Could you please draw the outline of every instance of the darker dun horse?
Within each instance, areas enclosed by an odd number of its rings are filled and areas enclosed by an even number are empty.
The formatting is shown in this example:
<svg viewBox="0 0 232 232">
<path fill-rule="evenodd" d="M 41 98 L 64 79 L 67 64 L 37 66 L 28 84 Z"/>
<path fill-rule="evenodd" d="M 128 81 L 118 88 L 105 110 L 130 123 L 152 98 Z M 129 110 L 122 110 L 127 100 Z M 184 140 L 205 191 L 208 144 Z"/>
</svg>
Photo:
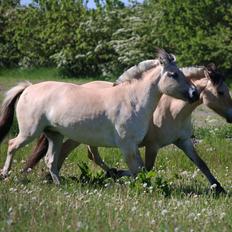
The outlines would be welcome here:
<svg viewBox="0 0 232 232">
<path fill-rule="evenodd" d="M 15 110 L 11 106 L 18 100 L 16 107 L 16 114 L 19 127 L 19 133 L 17 137 L 10 140 L 6 160 L 1 173 L 2 177 L 6 177 L 10 169 L 14 153 L 21 147 L 26 145 L 42 133 L 45 133 L 49 143 L 45 161 L 55 184 L 60 184 L 58 163 L 63 140 L 65 136 L 75 141 L 97 147 L 99 146 L 110 147 L 119 147 L 122 153 L 132 175 L 136 175 L 144 165 L 139 152 L 138 145 L 143 139 L 147 131 L 153 113 L 163 93 L 178 98 L 192 102 L 198 100 L 199 97 L 196 88 L 186 78 L 176 65 L 174 57 L 163 50 L 160 49 L 158 53 L 158 60 L 154 60 L 153 67 L 148 69 L 142 65 L 141 70 L 135 73 L 137 80 L 132 77 L 133 81 L 127 81 L 112 88 L 107 88 L 103 91 L 100 89 L 91 90 L 93 89 L 68 83 L 56 82 L 44 82 L 33 85 L 29 83 L 17 85 L 8 91 L 3 102 L 2 113 L 4 119 L 9 110 Z M 2 134 L 1 139 L 6 135 L 7 130 L 3 131 L 0 129 Z M 5 125 L 9 125 L 13 122 L 5 121 Z"/>
<path fill-rule="evenodd" d="M 230 123 L 232 122 L 232 102 L 229 90 L 224 81 L 224 77 L 216 70 L 216 66 L 212 64 L 207 67 L 190 67 L 181 69 L 188 79 L 194 83 L 198 89 L 200 94 L 200 98 L 196 103 L 192 104 L 164 95 L 162 96 L 158 105 L 153 114 L 153 122 L 150 123 L 148 132 L 140 146 L 145 146 L 145 166 L 147 170 L 152 170 L 158 150 L 162 147 L 170 144 L 174 144 L 179 147 L 204 174 L 207 178 L 211 185 L 216 184 L 216 193 L 225 192 L 221 185 L 211 173 L 209 169 L 203 160 L 199 156 L 193 145 L 191 138 L 192 134 L 191 114 L 197 106 L 203 104 L 210 108 L 223 117 Z M 32 154 L 27 161 L 23 172 L 25 172 L 34 167 L 39 160 L 46 155 L 48 147 L 48 141 L 44 135 L 42 135 L 39 140 Z M 63 162 L 70 152 L 80 144 L 77 142 L 72 140 L 68 140 L 63 143 L 59 164 L 59 168 L 61 168 Z M 88 147 L 89 158 L 93 160 L 106 171 L 114 175 L 113 169 L 111 169 L 104 163 L 100 157 L 96 147 Z M 113 83 L 100 81 L 96 81 L 84 84 L 84 86 L 95 89 L 96 88 L 111 88 Z M 118 80 L 128 79 L 128 75 L 122 75 Z"/>
</svg>

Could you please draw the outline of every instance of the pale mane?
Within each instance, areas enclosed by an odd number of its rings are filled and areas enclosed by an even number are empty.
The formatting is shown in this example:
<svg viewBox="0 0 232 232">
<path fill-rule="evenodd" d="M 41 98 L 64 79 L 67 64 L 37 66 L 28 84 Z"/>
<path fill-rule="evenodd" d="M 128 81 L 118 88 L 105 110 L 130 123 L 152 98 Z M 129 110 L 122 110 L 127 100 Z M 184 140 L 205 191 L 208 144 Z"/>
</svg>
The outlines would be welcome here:
<svg viewBox="0 0 232 232">
<path fill-rule="evenodd" d="M 143 61 L 138 64 L 134 66 L 133 66 L 127 70 L 116 80 L 115 85 L 117 85 L 124 82 L 131 81 L 133 79 L 137 79 L 141 78 L 142 74 L 146 71 L 150 70 L 152 68 L 156 67 L 160 64 L 158 59 L 152 59 L 154 60 L 149 60 Z"/>
<path fill-rule="evenodd" d="M 163 66 L 167 65 L 171 63 L 175 63 L 176 60 L 174 55 L 167 53 L 164 49 L 158 48 L 157 49 L 157 59 L 149 60 L 144 61 L 139 63 L 139 64 L 132 67 L 123 73 L 116 81 L 114 85 L 116 85 L 127 81 L 128 82 L 132 80 L 139 79 L 143 76 L 142 74 L 146 71 L 150 70 L 150 69 L 158 66 L 159 65 L 163 65 Z"/>
<path fill-rule="evenodd" d="M 202 78 L 204 74 L 205 67 L 203 66 L 193 66 L 191 67 L 184 67 L 179 69 L 184 73 L 184 74 L 187 78 L 192 79 L 199 79 L 200 76 Z"/>
</svg>

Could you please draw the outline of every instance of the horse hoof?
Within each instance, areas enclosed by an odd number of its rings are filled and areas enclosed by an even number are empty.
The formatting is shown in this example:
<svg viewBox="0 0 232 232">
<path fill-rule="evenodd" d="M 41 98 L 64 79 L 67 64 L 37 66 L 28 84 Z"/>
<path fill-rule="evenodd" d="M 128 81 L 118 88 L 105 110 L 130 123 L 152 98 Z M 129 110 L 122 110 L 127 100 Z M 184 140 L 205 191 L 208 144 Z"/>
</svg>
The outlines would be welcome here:
<svg viewBox="0 0 232 232">
<path fill-rule="evenodd" d="M 106 172 L 106 177 L 111 177 L 115 179 L 122 178 L 120 177 L 127 176 L 131 176 L 130 172 L 127 170 L 120 170 L 119 168 L 119 170 L 115 168 L 111 168 L 110 170 Z"/>
<path fill-rule="evenodd" d="M 1 173 L 0 176 L 0 180 L 4 180 L 5 178 Z"/>
<path fill-rule="evenodd" d="M 110 177 L 115 179 L 116 177 L 117 179 L 117 173 L 118 173 L 117 169 L 113 168 L 112 168 L 107 171 L 105 176 L 107 177 L 105 178 L 110 178 Z"/>
<path fill-rule="evenodd" d="M 119 177 L 124 177 L 125 176 L 130 177 L 131 176 L 131 172 L 128 170 L 118 170 L 117 173 Z"/>
<path fill-rule="evenodd" d="M 222 187 L 220 186 L 219 185 L 216 189 L 216 194 L 227 194 L 226 190 Z"/>
<path fill-rule="evenodd" d="M 59 186 L 60 184 L 60 180 L 59 176 L 51 172 L 50 172 L 53 182 L 56 186 Z"/>
<path fill-rule="evenodd" d="M 227 194 L 226 190 L 219 184 L 213 184 L 211 187 L 211 191 L 213 191 L 216 195 L 220 195 L 218 194 L 222 195 Z"/>
<path fill-rule="evenodd" d="M 3 172 L 3 170 L 1 170 L 0 173 L 0 180 L 5 180 L 9 175 L 8 174 Z"/>
</svg>

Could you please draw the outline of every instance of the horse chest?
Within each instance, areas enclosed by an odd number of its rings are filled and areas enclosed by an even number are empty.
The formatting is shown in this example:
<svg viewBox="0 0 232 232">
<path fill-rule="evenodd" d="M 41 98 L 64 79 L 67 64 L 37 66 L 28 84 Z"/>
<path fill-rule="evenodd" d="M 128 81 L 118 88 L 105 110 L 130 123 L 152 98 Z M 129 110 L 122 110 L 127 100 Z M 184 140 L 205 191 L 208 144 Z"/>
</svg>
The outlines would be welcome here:
<svg viewBox="0 0 232 232">
<path fill-rule="evenodd" d="M 115 127 L 117 134 L 120 138 L 120 140 L 132 140 L 136 142 L 137 144 L 141 142 L 143 139 L 146 133 L 148 128 L 148 124 L 147 120 L 145 120 L 138 114 L 134 114 L 127 117 L 123 117 L 122 120 L 116 122 Z"/>
<path fill-rule="evenodd" d="M 156 147 L 163 147 L 167 145 L 173 144 L 175 142 L 180 139 L 185 139 L 189 138 L 192 134 L 192 129 L 191 122 L 188 120 L 184 121 L 177 121 L 173 120 L 175 121 L 165 121 L 161 123 L 161 125 L 157 123 L 157 124 L 150 125 L 149 130 L 145 138 L 145 142 L 147 142 L 152 143 L 156 145 Z"/>
<path fill-rule="evenodd" d="M 184 140 L 190 138 L 192 134 L 192 131 L 190 127 L 183 124 L 183 126 L 181 127 L 175 127 L 171 128 L 170 126 L 169 134 L 168 132 L 167 136 L 163 136 L 163 141 L 162 139 L 161 147 L 171 144 L 175 143 L 178 140 Z"/>
</svg>

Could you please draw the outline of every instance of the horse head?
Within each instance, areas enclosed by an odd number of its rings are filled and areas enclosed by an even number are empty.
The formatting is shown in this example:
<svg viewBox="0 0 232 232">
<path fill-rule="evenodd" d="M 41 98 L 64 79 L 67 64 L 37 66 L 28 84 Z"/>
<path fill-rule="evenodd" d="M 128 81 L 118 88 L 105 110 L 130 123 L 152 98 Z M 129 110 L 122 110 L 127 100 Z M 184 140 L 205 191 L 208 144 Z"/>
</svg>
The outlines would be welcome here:
<svg viewBox="0 0 232 232">
<path fill-rule="evenodd" d="M 205 68 L 204 73 L 205 75 L 208 80 L 207 84 L 203 92 L 201 97 L 203 101 L 203 103 L 227 120 L 227 122 L 232 123 L 232 100 L 229 91 L 229 89 L 225 82 L 225 77 L 218 70 L 215 65 L 216 64 L 210 64 Z"/>
<path fill-rule="evenodd" d="M 160 74 L 161 76 L 159 83 L 159 87 L 162 93 L 163 93 L 170 96 L 191 102 L 193 102 L 199 99 L 199 94 L 196 87 L 187 79 L 181 70 L 177 67 L 176 63 L 176 59 L 174 55 L 168 53 L 164 50 L 162 49 L 158 49 L 158 59 L 161 66 L 161 70 Z"/>
</svg>

